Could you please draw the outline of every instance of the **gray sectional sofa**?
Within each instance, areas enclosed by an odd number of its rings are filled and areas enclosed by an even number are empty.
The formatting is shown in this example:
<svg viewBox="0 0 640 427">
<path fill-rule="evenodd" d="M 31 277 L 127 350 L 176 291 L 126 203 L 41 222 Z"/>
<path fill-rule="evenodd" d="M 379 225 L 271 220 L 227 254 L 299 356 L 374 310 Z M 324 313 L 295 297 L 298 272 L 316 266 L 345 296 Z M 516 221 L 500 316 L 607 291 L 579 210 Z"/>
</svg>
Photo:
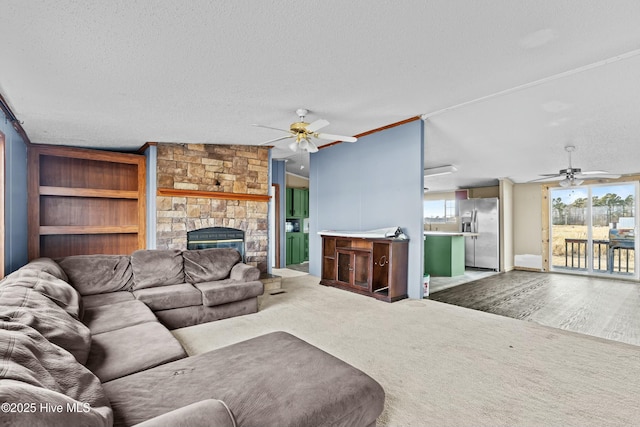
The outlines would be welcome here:
<svg viewBox="0 0 640 427">
<path fill-rule="evenodd" d="M 67 276 L 71 285 L 83 296 L 83 302 L 90 320 L 94 315 L 100 318 L 102 310 L 100 305 L 139 301 L 152 310 L 154 315 L 169 328 L 173 329 L 244 314 L 257 312 L 257 296 L 263 294 L 263 286 L 259 279 L 259 269 L 242 263 L 240 254 L 235 249 L 204 249 L 182 251 L 176 250 L 138 250 L 130 256 L 110 255 L 86 255 L 72 256 L 56 260 Z"/>
<path fill-rule="evenodd" d="M 384 392 L 378 383 L 354 367 L 287 333 L 275 332 L 195 356 L 189 356 L 169 330 L 257 311 L 257 296 L 264 293 L 258 270 L 240 262 L 240 255 L 232 249 L 205 249 L 189 251 L 138 251 L 129 256 L 94 255 L 35 260 L 0 281 L 0 404 L 0 425 L 33 426 L 41 425 L 156 426 L 192 425 L 233 426 L 374 425 L 384 406 Z"/>
</svg>

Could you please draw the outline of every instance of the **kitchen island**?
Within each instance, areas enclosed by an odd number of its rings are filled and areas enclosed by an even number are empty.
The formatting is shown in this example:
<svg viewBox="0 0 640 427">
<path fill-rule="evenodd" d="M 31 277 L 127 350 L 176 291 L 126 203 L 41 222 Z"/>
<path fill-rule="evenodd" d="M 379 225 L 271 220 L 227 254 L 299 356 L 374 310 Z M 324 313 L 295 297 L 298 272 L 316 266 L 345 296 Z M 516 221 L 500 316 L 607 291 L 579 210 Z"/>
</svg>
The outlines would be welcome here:
<svg viewBox="0 0 640 427">
<path fill-rule="evenodd" d="M 477 236 L 477 233 L 463 232 L 429 231 L 424 231 L 424 273 L 433 276 L 453 277 L 463 275 L 465 270 L 465 243 L 464 238 L 468 236 Z"/>
</svg>

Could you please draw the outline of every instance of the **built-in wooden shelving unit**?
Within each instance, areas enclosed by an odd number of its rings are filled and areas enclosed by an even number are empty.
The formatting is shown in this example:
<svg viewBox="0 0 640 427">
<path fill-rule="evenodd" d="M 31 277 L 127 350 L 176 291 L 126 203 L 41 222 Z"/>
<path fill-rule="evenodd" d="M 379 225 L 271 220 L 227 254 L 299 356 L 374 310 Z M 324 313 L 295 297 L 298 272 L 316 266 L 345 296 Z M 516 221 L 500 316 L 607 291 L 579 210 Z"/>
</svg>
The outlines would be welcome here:
<svg viewBox="0 0 640 427">
<path fill-rule="evenodd" d="M 145 207 L 145 157 L 141 155 L 65 147 L 33 145 L 29 148 L 29 185 L 28 189 L 29 219 L 29 259 L 45 256 L 53 258 L 81 254 L 128 254 L 146 246 Z"/>
</svg>

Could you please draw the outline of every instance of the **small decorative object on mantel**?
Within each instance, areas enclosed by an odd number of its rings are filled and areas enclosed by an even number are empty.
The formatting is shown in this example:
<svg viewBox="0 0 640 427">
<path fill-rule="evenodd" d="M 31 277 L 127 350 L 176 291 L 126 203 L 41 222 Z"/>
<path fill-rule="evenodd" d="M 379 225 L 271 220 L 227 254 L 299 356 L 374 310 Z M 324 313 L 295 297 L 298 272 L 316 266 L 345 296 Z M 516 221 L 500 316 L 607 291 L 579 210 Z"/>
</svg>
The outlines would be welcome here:
<svg viewBox="0 0 640 427">
<path fill-rule="evenodd" d="M 408 246 L 409 240 L 400 227 L 391 227 L 366 231 L 337 231 L 327 230 L 319 232 L 322 237 L 322 272 L 320 284 L 335 287 L 373 297 L 382 301 L 391 302 L 407 298 L 408 258 Z"/>
</svg>

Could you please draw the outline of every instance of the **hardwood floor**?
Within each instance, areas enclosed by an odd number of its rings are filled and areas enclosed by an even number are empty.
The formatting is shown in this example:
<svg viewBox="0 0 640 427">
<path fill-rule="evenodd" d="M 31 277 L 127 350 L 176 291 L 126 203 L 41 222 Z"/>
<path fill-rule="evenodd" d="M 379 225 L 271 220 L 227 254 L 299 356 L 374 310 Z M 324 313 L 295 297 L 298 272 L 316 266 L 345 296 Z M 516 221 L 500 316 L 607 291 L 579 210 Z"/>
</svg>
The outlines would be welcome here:
<svg viewBox="0 0 640 427">
<path fill-rule="evenodd" d="M 519 271 L 502 273 L 430 294 L 429 299 L 554 327 L 640 346 L 640 283 L 627 281 L 553 273 L 542 273 Z"/>
</svg>

